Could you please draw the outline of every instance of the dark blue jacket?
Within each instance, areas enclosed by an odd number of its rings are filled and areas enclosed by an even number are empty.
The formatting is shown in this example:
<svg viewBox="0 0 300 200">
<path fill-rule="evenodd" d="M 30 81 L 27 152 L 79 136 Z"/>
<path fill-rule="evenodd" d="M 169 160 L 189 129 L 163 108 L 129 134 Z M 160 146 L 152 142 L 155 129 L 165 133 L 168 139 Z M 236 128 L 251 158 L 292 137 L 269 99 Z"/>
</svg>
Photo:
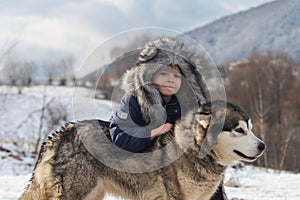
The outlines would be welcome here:
<svg viewBox="0 0 300 200">
<path fill-rule="evenodd" d="M 113 143 L 119 147 L 127 151 L 134 152 L 141 152 L 152 146 L 150 134 L 151 130 L 149 129 L 148 124 L 143 117 L 141 110 L 136 97 L 127 94 L 122 98 L 119 109 L 113 114 L 110 120 L 110 132 L 111 138 Z M 165 123 L 170 123 L 175 124 L 175 121 L 181 117 L 181 111 L 179 101 L 174 94 L 168 104 L 161 102 L 166 111 L 167 116 L 166 121 L 162 121 L 161 125 Z"/>
</svg>

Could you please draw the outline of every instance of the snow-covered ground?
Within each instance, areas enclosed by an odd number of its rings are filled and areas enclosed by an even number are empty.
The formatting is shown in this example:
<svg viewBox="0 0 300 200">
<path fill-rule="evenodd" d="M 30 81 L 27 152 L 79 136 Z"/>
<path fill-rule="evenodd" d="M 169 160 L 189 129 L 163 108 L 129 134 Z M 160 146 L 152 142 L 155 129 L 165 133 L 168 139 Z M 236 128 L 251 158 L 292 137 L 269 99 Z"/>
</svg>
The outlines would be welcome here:
<svg viewBox="0 0 300 200">
<path fill-rule="evenodd" d="M 226 193 L 230 199 L 237 200 L 295 200 L 300 199 L 300 192 L 299 188 L 300 182 L 300 174 L 295 174 L 284 172 L 279 173 L 272 170 L 261 169 L 254 167 L 250 166 L 246 166 L 245 168 L 238 169 L 228 168 L 225 180 L 232 186 L 225 186 Z M 21 175 L 17 176 L 0 176 L 0 200 L 12 200 L 16 199 L 20 196 L 28 182 L 30 175 Z M 120 198 L 108 196 L 104 199 L 109 200 L 116 200 Z"/>
<path fill-rule="evenodd" d="M 17 199 L 24 190 L 30 178 L 30 174 L 36 159 L 36 155 L 29 153 L 32 149 L 32 144 L 35 140 L 35 134 L 40 130 L 46 133 L 49 131 L 47 124 L 48 120 L 47 112 L 44 113 L 43 123 L 41 123 L 42 109 L 48 103 L 52 105 L 55 112 L 63 108 L 67 116 L 67 120 L 71 121 L 92 118 L 108 119 L 111 113 L 112 102 L 103 100 L 94 100 L 94 91 L 82 88 L 62 87 L 50 87 L 38 86 L 27 88 L 22 88 L 22 94 L 17 93 L 19 89 L 5 86 L 0 86 L 0 123 L 1 127 L 0 134 L 0 200 L 7 200 Z M 298 189 L 300 184 L 300 174 L 294 174 L 286 172 L 279 172 L 268 169 L 262 169 L 250 166 L 240 168 L 228 168 L 225 179 L 226 184 L 225 189 L 230 199 L 241 200 L 265 200 L 300 199 L 300 190 Z M 119 198 L 108 196 L 105 198 L 114 200 Z M 71 105 L 74 100 L 74 106 Z M 75 100 L 71 98 L 75 96 Z"/>
</svg>

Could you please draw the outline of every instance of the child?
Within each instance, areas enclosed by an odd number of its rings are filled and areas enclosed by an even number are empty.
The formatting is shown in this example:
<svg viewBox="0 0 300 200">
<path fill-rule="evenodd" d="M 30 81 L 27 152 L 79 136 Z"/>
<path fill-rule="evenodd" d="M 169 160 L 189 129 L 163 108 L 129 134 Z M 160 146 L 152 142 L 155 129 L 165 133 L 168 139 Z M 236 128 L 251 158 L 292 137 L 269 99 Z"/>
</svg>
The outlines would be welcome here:
<svg viewBox="0 0 300 200">
<path fill-rule="evenodd" d="M 153 82 L 162 99 L 161 104 L 164 108 L 166 113 L 166 117 L 165 121 L 161 121 L 161 125 L 156 128 L 150 129 L 148 125 L 148 121 L 144 118 L 138 101 L 135 96 L 126 94 L 121 102 L 121 106 L 111 120 L 110 128 L 112 140 L 114 144 L 125 150 L 133 152 L 141 152 L 151 147 L 152 143 L 151 141 L 160 135 L 170 131 L 175 123 L 175 121 L 181 117 L 181 111 L 179 102 L 175 94 L 180 90 L 182 79 L 182 74 L 180 68 L 176 65 L 170 65 L 163 68 L 154 74 Z M 160 113 L 160 115 L 164 115 L 164 113 Z"/>
<path fill-rule="evenodd" d="M 110 132 L 113 143 L 124 150 L 132 152 L 141 152 L 151 147 L 153 139 L 160 135 L 164 134 L 172 129 L 176 121 L 179 120 L 184 111 L 192 108 L 185 109 L 189 103 L 183 101 L 182 107 L 179 98 L 184 100 L 183 95 L 178 94 L 179 90 L 186 91 L 189 87 L 193 94 L 188 97 L 192 102 L 193 106 L 198 106 L 197 102 L 201 104 L 206 101 L 206 95 L 201 77 L 195 65 L 188 56 L 190 53 L 185 50 L 182 43 L 172 38 L 160 38 L 148 44 L 140 53 L 136 66 L 127 72 L 124 77 L 122 86 L 126 93 L 122 99 L 119 108 L 112 116 L 110 120 Z"/>
</svg>

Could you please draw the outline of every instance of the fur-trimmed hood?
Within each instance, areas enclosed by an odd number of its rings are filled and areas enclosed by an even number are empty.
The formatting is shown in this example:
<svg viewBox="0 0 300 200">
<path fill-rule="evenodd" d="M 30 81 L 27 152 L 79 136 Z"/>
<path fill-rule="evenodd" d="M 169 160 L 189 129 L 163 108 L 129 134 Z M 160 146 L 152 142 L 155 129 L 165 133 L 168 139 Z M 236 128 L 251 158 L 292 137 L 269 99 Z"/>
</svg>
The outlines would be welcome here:
<svg viewBox="0 0 300 200">
<path fill-rule="evenodd" d="M 177 39 L 169 37 L 161 37 L 148 43 L 140 53 L 137 60 L 136 66 L 126 72 L 122 81 L 122 87 L 125 91 L 125 92 L 137 97 L 138 102 L 146 120 L 150 119 L 150 110 L 153 105 L 161 105 L 162 98 L 158 90 L 156 89 L 152 79 L 154 74 L 162 68 L 171 64 L 179 66 L 182 72 L 189 89 L 192 91 L 193 95 L 188 97 L 194 101 L 201 105 L 207 102 L 207 89 L 206 85 L 202 79 L 201 70 L 203 67 L 201 64 L 200 56 L 195 55 L 196 52 L 188 49 L 183 42 Z"/>
</svg>

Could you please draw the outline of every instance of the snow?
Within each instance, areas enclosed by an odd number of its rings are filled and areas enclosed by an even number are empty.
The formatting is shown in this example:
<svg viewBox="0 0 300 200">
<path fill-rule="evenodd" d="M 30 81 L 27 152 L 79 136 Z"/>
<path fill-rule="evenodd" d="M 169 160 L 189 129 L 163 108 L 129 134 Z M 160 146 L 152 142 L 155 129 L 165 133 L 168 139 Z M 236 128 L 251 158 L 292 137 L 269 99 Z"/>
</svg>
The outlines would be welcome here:
<svg viewBox="0 0 300 200">
<path fill-rule="evenodd" d="M 226 192 L 230 198 L 239 199 L 259 200 L 270 199 L 275 200 L 294 199 L 292 200 L 300 199 L 300 193 L 299 189 L 300 179 L 300 174 L 296 174 L 285 172 L 279 172 L 269 169 L 263 169 L 256 167 L 247 166 L 244 168 L 238 169 L 234 169 L 230 167 L 227 170 L 225 181 L 231 178 L 236 180 L 238 187 L 225 187 Z"/>
<path fill-rule="evenodd" d="M 300 192 L 298 188 L 300 183 L 300 174 L 295 174 L 284 172 L 277 172 L 272 170 L 262 169 L 250 166 L 246 166 L 245 168 L 239 169 L 234 169 L 229 167 L 227 171 L 225 180 L 229 178 L 234 178 L 238 181 L 239 187 L 233 187 L 225 186 L 225 190 L 229 198 L 229 199 L 240 200 L 286 200 L 295 200 L 300 199 Z M 22 193 L 28 182 L 30 178 L 30 175 L 21 175 L 17 176 L 0 176 L 0 199 L 5 200 L 10 200 L 17 199 Z M 106 196 L 105 199 L 108 200 L 116 200 L 120 198 L 110 196 Z"/>
<path fill-rule="evenodd" d="M 200 27 L 185 34 L 190 36 L 204 46 L 204 47 L 215 62 L 220 66 L 246 58 L 251 54 L 253 50 L 264 53 L 265 51 L 270 49 L 283 51 L 289 54 L 294 60 L 299 61 L 299 49 L 300 39 L 299 41 L 300 25 L 299 15 L 300 7 L 300 1 L 296 0 L 280 0 L 276 1 L 273 1 L 251 9 L 228 16 L 224 17 L 205 26 Z"/>
<path fill-rule="evenodd" d="M 43 106 L 43 98 L 47 103 L 52 101 L 53 105 L 59 105 L 59 109 L 66 108 L 67 120 L 72 121 L 93 118 L 108 119 L 115 104 L 110 101 L 94 99 L 94 91 L 84 88 L 62 87 L 53 87 L 38 86 L 27 88 L 22 88 L 22 94 L 18 93 L 18 88 L 5 86 L 0 86 L 0 123 L 1 127 L 0 134 L 0 155 L 1 159 L 0 166 L 0 200 L 7 200 L 17 199 L 23 192 L 30 179 L 32 170 L 36 160 L 36 155 L 31 153 L 32 147 L 31 143 L 35 141 L 35 135 L 39 127 L 35 124 L 40 124 L 41 109 Z M 274 170 L 255 167 L 248 165 L 240 168 L 229 167 L 226 172 L 225 177 L 225 189 L 229 199 L 240 200 L 265 200 L 300 199 L 300 191 L 298 188 L 300 184 L 300 174 L 295 174 L 287 172 L 279 172 Z M 105 200 L 115 200 L 120 198 L 110 196 L 106 196 Z M 43 130 L 49 132 L 46 118 L 45 120 Z M 71 105 L 74 100 L 74 106 Z"/>
</svg>

